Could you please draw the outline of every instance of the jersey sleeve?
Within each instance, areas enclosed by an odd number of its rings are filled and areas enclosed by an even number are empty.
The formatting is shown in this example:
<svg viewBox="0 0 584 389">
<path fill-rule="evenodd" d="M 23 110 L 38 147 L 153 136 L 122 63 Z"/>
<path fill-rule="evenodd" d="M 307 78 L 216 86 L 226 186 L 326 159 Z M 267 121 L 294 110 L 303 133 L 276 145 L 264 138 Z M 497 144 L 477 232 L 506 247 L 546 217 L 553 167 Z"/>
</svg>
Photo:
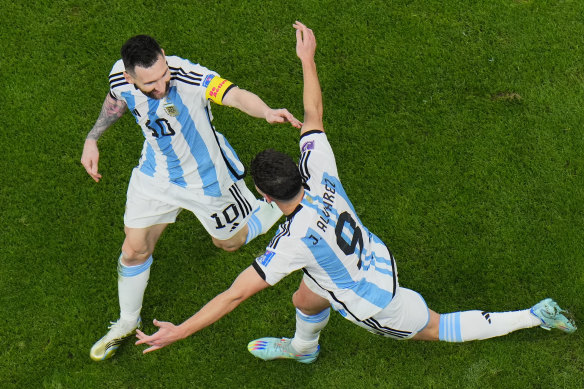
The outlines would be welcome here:
<svg viewBox="0 0 584 389">
<path fill-rule="evenodd" d="M 231 81 L 221 78 L 218 73 L 199 64 L 192 63 L 191 61 L 175 56 L 167 56 L 167 62 L 171 71 L 171 78 L 181 82 L 181 85 L 192 85 L 197 86 L 199 96 L 203 105 L 207 105 L 209 100 L 217 104 L 222 105 L 224 96 L 228 90 L 235 86 Z"/>
<path fill-rule="evenodd" d="M 108 78 L 109 80 L 109 86 L 110 88 L 109 93 L 111 97 L 117 100 L 124 100 L 122 96 L 119 92 L 122 88 L 128 84 L 124 76 L 124 67 L 123 62 L 120 58 L 114 65 L 111 70 Z"/>
<path fill-rule="evenodd" d="M 298 244 L 294 244 L 293 240 L 286 239 L 280 240 L 276 248 L 268 246 L 264 254 L 256 258 L 252 265 L 261 277 L 269 284 L 273 286 L 287 275 L 306 266 L 306 257 L 299 249 Z"/>
<path fill-rule="evenodd" d="M 338 178 L 336 162 L 333 151 L 324 132 L 317 130 L 309 131 L 303 134 L 300 139 L 300 148 L 301 154 L 298 165 L 304 183 L 310 186 L 310 179 L 320 179 L 325 172 Z"/>
</svg>

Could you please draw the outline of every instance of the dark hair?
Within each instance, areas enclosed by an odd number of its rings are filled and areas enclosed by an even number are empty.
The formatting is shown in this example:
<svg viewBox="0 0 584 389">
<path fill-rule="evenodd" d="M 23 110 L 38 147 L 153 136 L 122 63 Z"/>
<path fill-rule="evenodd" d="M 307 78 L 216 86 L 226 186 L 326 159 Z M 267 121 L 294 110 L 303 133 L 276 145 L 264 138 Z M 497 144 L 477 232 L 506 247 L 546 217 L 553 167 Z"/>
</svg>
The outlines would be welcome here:
<svg viewBox="0 0 584 389">
<path fill-rule="evenodd" d="M 158 59 L 162 52 L 161 48 L 154 38 L 147 35 L 137 35 L 127 40 L 121 48 L 121 55 L 126 71 L 133 73 L 136 66 L 147 68 L 151 67 Z"/>
<path fill-rule="evenodd" d="M 276 200 L 285 201 L 293 199 L 299 192 L 302 186 L 302 179 L 298 168 L 290 156 L 272 149 L 267 149 L 257 154 L 251 163 L 250 172 L 256 186 L 263 192 Z"/>
</svg>

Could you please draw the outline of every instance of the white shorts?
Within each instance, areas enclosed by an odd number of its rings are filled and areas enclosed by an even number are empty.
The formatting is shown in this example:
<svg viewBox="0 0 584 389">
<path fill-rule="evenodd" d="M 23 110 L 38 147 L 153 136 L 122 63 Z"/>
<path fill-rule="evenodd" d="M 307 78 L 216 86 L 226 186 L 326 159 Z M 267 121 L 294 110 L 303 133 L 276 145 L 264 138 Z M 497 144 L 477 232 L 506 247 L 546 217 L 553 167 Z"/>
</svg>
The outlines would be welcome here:
<svg viewBox="0 0 584 389">
<path fill-rule="evenodd" d="M 429 310 L 425 301 L 420 294 L 412 290 L 398 286 L 396 293 L 388 306 L 378 313 L 367 319 L 359 320 L 347 313 L 344 317 L 359 326 L 364 328 L 373 333 L 398 340 L 409 339 L 422 330 L 428 325 L 430 318 Z M 326 291 L 321 288 L 308 276 L 304 275 L 303 280 L 310 290 L 331 302 L 331 297 Z M 334 310 L 335 305 L 331 303 Z"/>
<path fill-rule="evenodd" d="M 204 196 L 201 189 L 187 189 L 171 183 L 162 183 L 146 175 L 135 168 L 132 173 L 127 193 L 127 198 L 124 222 L 127 227 L 134 228 L 145 228 L 156 224 L 173 223 L 182 209 L 192 211 L 211 236 L 220 240 L 225 240 L 234 236 L 246 223 L 257 206 L 255 197 L 241 179 L 227 188 L 222 189 L 223 195 L 219 197 Z"/>
</svg>

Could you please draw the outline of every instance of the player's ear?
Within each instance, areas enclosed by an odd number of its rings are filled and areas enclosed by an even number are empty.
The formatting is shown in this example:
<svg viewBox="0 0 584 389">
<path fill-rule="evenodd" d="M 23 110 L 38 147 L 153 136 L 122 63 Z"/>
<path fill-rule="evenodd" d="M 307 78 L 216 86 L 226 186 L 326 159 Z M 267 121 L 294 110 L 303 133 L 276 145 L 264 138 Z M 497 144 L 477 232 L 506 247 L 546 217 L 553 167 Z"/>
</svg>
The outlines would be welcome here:
<svg viewBox="0 0 584 389">
<path fill-rule="evenodd" d="M 125 71 L 124 70 L 123 74 L 126 81 L 131 84 L 134 84 L 135 82 L 133 78 L 129 72 Z"/>
<path fill-rule="evenodd" d="M 255 185 L 255 188 L 258 193 L 262 196 L 267 203 L 271 203 L 272 200 L 273 202 L 273 199 L 269 196 L 263 192 Z"/>
</svg>

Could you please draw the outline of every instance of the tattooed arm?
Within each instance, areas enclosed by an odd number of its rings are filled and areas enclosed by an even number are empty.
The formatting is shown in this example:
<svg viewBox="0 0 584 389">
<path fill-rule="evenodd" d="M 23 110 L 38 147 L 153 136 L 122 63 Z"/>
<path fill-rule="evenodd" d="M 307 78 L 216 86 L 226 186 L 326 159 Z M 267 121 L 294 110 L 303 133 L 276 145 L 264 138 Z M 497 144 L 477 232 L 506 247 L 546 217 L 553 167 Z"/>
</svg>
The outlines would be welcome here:
<svg viewBox="0 0 584 389">
<path fill-rule="evenodd" d="M 104 102 L 99 116 L 95 124 L 85 140 L 81 162 L 90 176 L 98 183 L 101 178 L 101 174 L 98 173 L 98 169 L 99 153 L 97 145 L 97 141 L 102 134 L 116 121 L 123 115 L 126 110 L 127 106 L 124 101 L 115 99 L 108 93 Z"/>
</svg>

